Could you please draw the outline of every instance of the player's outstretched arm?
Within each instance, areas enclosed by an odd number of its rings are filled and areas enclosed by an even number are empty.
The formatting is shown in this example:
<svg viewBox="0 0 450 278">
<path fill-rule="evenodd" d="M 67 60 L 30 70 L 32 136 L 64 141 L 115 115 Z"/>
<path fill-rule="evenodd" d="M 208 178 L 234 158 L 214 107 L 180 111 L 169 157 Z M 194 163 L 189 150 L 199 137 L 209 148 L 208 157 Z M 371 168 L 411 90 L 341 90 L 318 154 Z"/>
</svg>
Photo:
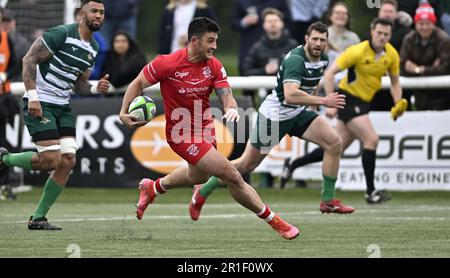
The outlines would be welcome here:
<svg viewBox="0 0 450 278">
<path fill-rule="evenodd" d="M 343 108 L 345 104 L 345 96 L 335 93 L 333 93 L 325 97 L 321 97 L 312 95 L 307 93 L 300 89 L 300 84 L 293 82 L 286 82 L 283 84 L 283 88 L 285 96 L 285 100 L 286 104 L 297 105 L 314 106 L 318 106 L 323 105 L 330 108 Z"/>
<path fill-rule="evenodd" d="M 51 58 L 52 54 L 49 50 L 45 45 L 43 41 L 42 37 L 38 37 L 33 44 L 23 59 L 23 63 L 22 76 L 28 98 L 28 111 L 31 116 L 40 118 L 42 115 L 42 110 L 37 93 L 36 88 L 36 83 L 37 65 Z"/>
<path fill-rule="evenodd" d="M 235 122 L 239 121 L 240 117 L 237 110 L 237 103 L 232 94 L 232 91 L 230 87 L 225 87 L 227 88 L 215 88 L 216 94 L 218 95 L 219 99 L 223 105 L 223 109 L 225 113 L 223 117 L 221 117 L 227 120 L 227 121 L 231 121 Z"/>
<path fill-rule="evenodd" d="M 144 75 L 143 70 L 129 85 L 127 89 L 123 98 L 122 104 L 119 116 L 121 120 L 126 126 L 131 127 L 137 127 L 145 125 L 148 122 L 144 121 L 136 121 L 136 118 L 129 114 L 128 113 L 128 108 L 133 99 L 142 94 L 144 89 L 153 85 L 149 83 Z"/>
</svg>

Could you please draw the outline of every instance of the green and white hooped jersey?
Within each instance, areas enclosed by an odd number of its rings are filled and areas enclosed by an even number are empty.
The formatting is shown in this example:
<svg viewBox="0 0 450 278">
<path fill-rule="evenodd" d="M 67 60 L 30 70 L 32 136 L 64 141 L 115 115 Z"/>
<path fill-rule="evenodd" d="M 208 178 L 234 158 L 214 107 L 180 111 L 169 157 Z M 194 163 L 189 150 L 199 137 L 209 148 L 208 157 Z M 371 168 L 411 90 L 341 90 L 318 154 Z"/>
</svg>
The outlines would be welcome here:
<svg viewBox="0 0 450 278">
<path fill-rule="evenodd" d="M 78 24 L 76 24 L 62 25 L 50 29 L 42 35 L 42 41 L 48 49 L 53 55 L 49 60 L 39 64 L 37 71 L 36 88 L 40 101 L 61 105 L 69 104 L 70 94 L 79 75 L 82 75 L 87 69 L 92 70 L 99 48 L 97 42 L 92 38 L 90 42 L 83 41 L 80 37 L 78 30 Z"/>
<path fill-rule="evenodd" d="M 294 118 L 306 108 L 305 106 L 288 104 L 286 103 L 283 88 L 283 84 L 286 82 L 294 82 L 300 84 L 300 89 L 310 94 L 312 94 L 318 85 L 329 62 L 328 57 L 324 54 L 322 54 L 319 61 L 315 62 L 309 62 L 302 45 L 301 45 L 296 48 L 291 50 L 285 57 L 280 67 L 277 77 L 277 86 L 273 89 L 271 94 L 267 96 L 259 108 L 259 112 L 265 116 L 265 117 L 274 121 L 281 121 Z"/>
</svg>

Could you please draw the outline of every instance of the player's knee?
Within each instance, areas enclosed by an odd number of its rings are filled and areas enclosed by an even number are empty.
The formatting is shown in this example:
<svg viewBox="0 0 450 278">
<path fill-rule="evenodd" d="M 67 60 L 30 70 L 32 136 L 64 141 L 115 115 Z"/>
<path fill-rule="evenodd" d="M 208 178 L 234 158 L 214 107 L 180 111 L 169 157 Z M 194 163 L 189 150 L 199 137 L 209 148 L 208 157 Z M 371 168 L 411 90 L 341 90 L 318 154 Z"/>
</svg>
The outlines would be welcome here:
<svg viewBox="0 0 450 278">
<path fill-rule="evenodd" d="M 31 161 L 32 165 L 39 165 L 39 164 L 41 160 L 39 152 L 37 155 L 33 156 Z"/>
<path fill-rule="evenodd" d="M 376 134 L 373 138 L 373 143 L 375 147 L 377 147 L 379 143 L 379 136 Z"/>
<path fill-rule="evenodd" d="M 338 135 L 334 143 L 333 144 L 333 152 L 336 152 L 339 156 L 342 153 L 343 149 L 343 142 L 342 140 Z"/>
<path fill-rule="evenodd" d="M 59 166 L 64 168 L 65 169 L 70 170 L 74 168 L 76 163 L 76 158 L 75 154 L 64 154 L 63 156 L 62 154 L 61 160 Z"/>
<path fill-rule="evenodd" d="M 61 156 L 59 152 L 44 152 L 39 154 L 39 169 L 45 171 L 50 171 L 55 170 L 61 161 Z"/>
<path fill-rule="evenodd" d="M 342 151 L 343 145 L 342 139 L 337 135 L 330 139 L 333 139 L 323 146 L 324 150 L 328 152 L 336 155 L 340 155 Z"/>
<path fill-rule="evenodd" d="M 44 171 L 51 171 L 57 168 L 61 160 L 61 153 L 60 151 L 61 147 L 59 144 L 55 144 L 47 146 L 43 146 L 36 144 L 36 147 L 39 154 L 37 157 L 37 162 L 36 159 L 32 160 L 33 165 L 35 165 L 37 170 L 38 169 Z"/>
<path fill-rule="evenodd" d="M 365 147 L 368 148 L 372 149 L 377 147 L 379 142 L 379 136 L 377 134 L 373 134 L 369 136 L 368 137 L 365 143 L 364 144 Z"/>
</svg>

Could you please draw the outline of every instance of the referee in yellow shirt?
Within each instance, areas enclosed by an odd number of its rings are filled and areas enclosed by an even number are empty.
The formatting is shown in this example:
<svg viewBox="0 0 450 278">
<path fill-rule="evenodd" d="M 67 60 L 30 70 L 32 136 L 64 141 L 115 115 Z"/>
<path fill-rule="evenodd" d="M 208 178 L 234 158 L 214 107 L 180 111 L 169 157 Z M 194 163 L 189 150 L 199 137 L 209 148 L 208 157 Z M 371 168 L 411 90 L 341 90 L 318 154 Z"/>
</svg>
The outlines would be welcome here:
<svg viewBox="0 0 450 278">
<path fill-rule="evenodd" d="M 389 42 L 392 34 L 393 24 L 390 20 L 376 17 L 371 24 L 371 36 L 370 41 L 364 41 L 356 45 L 347 48 L 327 70 L 324 76 L 325 91 L 327 95 L 334 93 L 334 75 L 343 70 L 348 70 L 348 75 L 339 82 L 339 93 L 346 95 L 346 105 L 344 109 L 327 108 L 326 115 L 330 117 L 338 117 L 336 128 L 343 142 L 343 152 L 356 139 L 362 140 L 363 145 L 362 162 L 366 180 L 366 201 L 371 204 L 386 202 L 392 197 L 383 190 L 375 190 L 374 177 L 376 154 L 379 138 L 368 115 L 370 108 L 370 104 L 376 92 L 380 90 L 382 77 L 387 71 L 391 80 L 391 94 L 395 104 L 391 111 L 391 117 L 395 120 L 407 109 L 407 101 L 402 98 L 402 91 L 399 80 L 400 66 L 399 54 Z M 306 155 L 284 165 L 282 179 L 286 182 L 291 176 L 293 171 L 297 168 L 310 163 L 321 161 L 323 157 L 323 150 L 319 148 Z"/>
</svg>

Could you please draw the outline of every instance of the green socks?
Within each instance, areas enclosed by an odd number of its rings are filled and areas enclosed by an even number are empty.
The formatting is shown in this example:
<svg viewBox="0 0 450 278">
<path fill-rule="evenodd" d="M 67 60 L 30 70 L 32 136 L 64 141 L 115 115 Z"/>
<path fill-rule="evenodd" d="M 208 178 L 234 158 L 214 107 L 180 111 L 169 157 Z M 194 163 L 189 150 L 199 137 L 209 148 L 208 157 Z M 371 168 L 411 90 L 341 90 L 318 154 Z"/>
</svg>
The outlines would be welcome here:
<svg viewBox="0 0 450 278">
<path fill-rule="evenodd" d="M 4 162 L 7 167 L 18 167 L 27 170 L 33 170 L 32 167 L 32 157 L 37 154 L 37 153 L 29 151 L 29 152 L 18 153 L 12 154 L 14 153 L 7 154 L 2 157 L 3 162 Z"/>
<path fill-rule="evenodd" d="M 55 202 L 61 193 L 63 189 L 63 185 L 59 185 L 51 178 L 49 178 L 46 183 L 44 187 L 43 193 L 41 197 L 41 199 L 35 211 L 32 215 L 32 220 L 35 220 L 44 217 L 47 213 L 50 208 Z"/>
<path fill-rule="evenodd" d="M 206 198 L 207 197 L 211 194 L 213 190 L 214 190 L 218 187 L 220 187 L 222 183 L 217 178 L 213 176 L 204 184 L 202 186 L 200 190 L 199 191 L 200 195 Z"/>
<path fill-rule="evenodd" d="M 37 207 L 35 211 L 32 215 L 33 220 L 41 218 L 45 216 L 50 208 L 55 202 L 61 193 L 63 189 L 63 185 L 57 184 L 53 179 L 49 178 L 44 186 L 43 193 Z M 32 165 L 32 157 L 38 153 L 29 151 L 29 152 L 18 153 L 12 154 L 14 153 L 7 154 L 2 157 L 3 163 L 8 167 L 18 167 L 27 170 L 33 170 Z"/>
<path fill-rule="evenodd" d="M 335 184 L 337 180 L 337 178 L 335 177 L 331 177 L 323 175 L 323 185 L 321 195 L 323 201 L 326 202 L 327 202 L 335 198 Z"/>
</svg>

